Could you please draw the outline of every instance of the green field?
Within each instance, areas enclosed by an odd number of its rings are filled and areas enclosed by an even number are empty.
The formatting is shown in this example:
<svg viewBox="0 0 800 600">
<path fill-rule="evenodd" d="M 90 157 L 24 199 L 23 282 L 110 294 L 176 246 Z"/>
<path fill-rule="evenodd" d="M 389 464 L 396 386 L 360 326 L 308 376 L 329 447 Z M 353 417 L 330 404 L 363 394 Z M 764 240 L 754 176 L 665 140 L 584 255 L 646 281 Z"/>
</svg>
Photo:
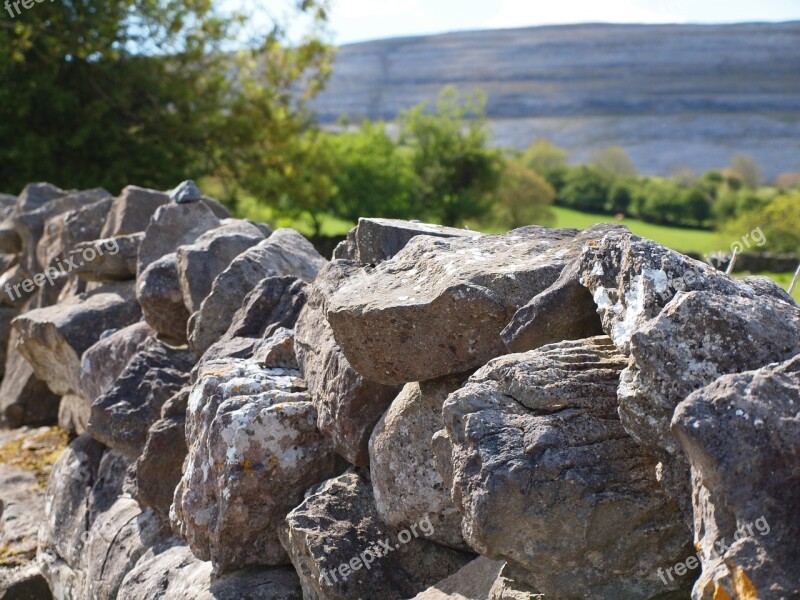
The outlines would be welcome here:
<svg viewBox="0 0 800 600">
<path fill-rule="evenodd" d="M 554 207 L 553 211 L 556 215 L 555 227 L 584 229 L 598 222 L 619 222 L 625 225 L 636 235 L 653 240 L 676 250 L 684 252 L 694 252 L 702 254 L 726 249 L 726 243 L 714 232 L 656 225 L 629 218 L 619 221 L 610 216 L 583 213 L 563 207 Z"/>
</svg>

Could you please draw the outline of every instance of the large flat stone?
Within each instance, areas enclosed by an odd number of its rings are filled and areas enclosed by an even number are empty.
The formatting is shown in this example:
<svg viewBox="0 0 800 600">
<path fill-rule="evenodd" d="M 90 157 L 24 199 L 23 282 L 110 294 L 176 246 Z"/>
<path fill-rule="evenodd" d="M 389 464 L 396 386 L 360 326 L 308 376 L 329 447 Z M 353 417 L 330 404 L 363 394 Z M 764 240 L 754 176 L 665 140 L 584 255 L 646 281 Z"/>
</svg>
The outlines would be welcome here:
<svg viewBox="0 0 800 600">
<path fill-rule="evenodd" d="M 397 255 L 373 268 L 365 268 L 353 273 L 331 297 L 327 315 L 335 337 L 351 365 L 360 373 L 371 380 L 390 385 L 430 379 L 479 367 L 488 360 L 506 352 L 500 333 L 518 309 L 557 280 L 568 259 L 577 255 L 581 249 L 574 241 L 577 231 L 529 227 L 498 235 L 448 239 L 419 236 L 412 239 Z"/>
</svg>

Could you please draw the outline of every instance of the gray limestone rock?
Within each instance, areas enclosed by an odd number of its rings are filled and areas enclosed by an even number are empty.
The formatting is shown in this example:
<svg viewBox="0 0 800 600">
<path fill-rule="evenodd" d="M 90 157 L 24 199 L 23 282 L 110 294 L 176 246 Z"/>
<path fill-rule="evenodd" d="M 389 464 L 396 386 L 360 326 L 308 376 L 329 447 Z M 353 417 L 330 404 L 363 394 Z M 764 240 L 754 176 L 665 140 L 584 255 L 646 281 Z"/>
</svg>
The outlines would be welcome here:
<svg viewBox="0 0 800 600">
<path fill-rule="evenodd" d="M 211 292 L 203 302 L 198 313 L 193 315 L 189 327 L 189 339 L 192 347 L 200 356 L 227 331 L 237 310 L 242 306 L 246 297 L 264 278 L 292 276 L 307 282 L 313 281 L 319 271 L 326 262 L 303 236 L 291 229 L 279 229 L 266 239 L 242 253 L 215 279 Z"/>
<path fill-rule="evenodd" d="M 489 558 L 508 560 L 528 573 L 534 588 L 549 598 L 648 598 L 663 592 L 678 592 L 691 586 L 691 581 L 677 580 L 666 588 L 655 572 L 660 567 L 671 566 L 690 552 L 690 535 L 676 503 L 668 497 L 655 478 L 655 460 L 642 453 L 633 439 L 627 435 L 616 415 L 616 390 L 620 373 L 627 361 L 605 336 L 576 341 L 565 341 L 522 354 L 506 355 L 490 362 L 471 377 L 468 384 L 448 397 L 442 410 L 450 451 L 451 468 L 445 479 L 452 479 L 452 496 L 463 515 L 463 535 L 470 546 Z"/>
<path fill-rule="evenodd" d="M 193 180 L 186 180 L 181 183 L 169 193 L 170 200 L 174 202 L 180 204 L 195 202 L 199 202 L 202 198 L 202 194 L 196 184 Z"/>
<path fill-rule="evenodd" d="M 434 533 L 429 536 L 431 540 L 454 548 L 467 549 L 461 531 L 461 515 L 450 497 L 450 491 L 435 468 L 431 445 L 432 436 L 443 427 L 441 411 L 448 394 L 460 388 L 468 376 L 453 376 L 440 379 L 406 385 L 377 424 L 370 439 L 370 472 L 377 511 L 384 523 L 397 529 L 406 528 L 428 516 L 434 528 Z"/>
<path fill-rule="evenodd" d="M 316 412 L 306 393 L 299 372 L 280 369 L 262 369 L 251 361 L 231 359 L 206 363 L 201 368 L 189 398 L 186 420 L 186 440 L 189 451 L 182 480 L 176 490 L 170 515 L 174 531 L 186 539 L 196 557 L 211 561 L 219 573 L 255 565 L 279 565 L 287 562 L 286 554 L 279 541 L 277 531 L 287 513 L 301 501 L 305 490 L 335 474 L 336 461 L 331 445 L 316 429 Z"/>
<path fill-rule="evenodd" d="M 375 509 L 371 485 L 356 473 L 346 473 L 311 490 L 301 504 L 289 513 L 279 535 L 299 575 L 305 598 L 325 600 L 348 600 L 352 598 L 379 598 L 386 600 L 409 598 L 453 574 L 470 561 L 472 556 L 432 543 L 424 538 L 432 526 L 427 520 L 415 525 L 414 531 L 394 532 L 382 523 Z"/>
<path fill-rule="evenodd" d="M 123 189 L 119 196 L 113 202 L 102 230 L 99 237 L 103 238 L 134 234 L 146 230 L 152 216 L 159 207 L 169 202 L 168 194 L 158 191 L 130 185 Z"/>
<path fill-rule="evenodd" d="M 400 387 L 383 385 L 367 380 L 352 367 L 341 351 L 325 316 L 330 296 L 357 268 L 354 264 L 344 261 L 333 261 L 321 270 L 312 287 L 307 304 L 301 313 L 295 329 L 295 350 L 297 359 L 318 413 L 318 428 L 332 440 L 337 452 L 352 464 L 359 466 L 366 466 L 369 460 L 368 447 L 369 438 L 375 425 L 399 391 Z"/>
<path fill-rule="evenodd" d="M 502 235 L 487 235 L 470 238 L 450 238 L 414 237 L 397 255 L 373 268 L 364 268 L 353 272 L 331 297 L 327 315 L 336 340 L 350 363 L 358 372 L 371 380 L 390 385 L 430 379 L 479 367 L 488 360 L 507 352 L 500 334 L 518 309 L 557 280 L 568 259 L 581 251 L 574 241 L 577 231 L 528 227 Z"/>
<path fill-rule="evenodd" d="M 137 277 L 136 290 L 137 299 L 140 303 L 145 320 L 156 332 L 179 341 L 185 341 L 187 336 L 187 324 L 190 315 L 184 304 L 177 261 L 177 255 L 173 252 L 154 261 Z"/>
<path fill-rule="evenodd" d="M 800 564 L 800 530 L 798 488 L 800 484 L 800 455 L 797 450 L 800 437 L 800 355 L 790 360 L 740 374 L 724 375 L 711 384 L 693 393 L 676 408 L 671 428 L 692 465 L 695 542 L 704 569 L 693 591 L 695 600 L 712 600 L 720 598 L 800 598 L 798 571 Z"/>
<path fill-rule="evenodd" d="M 148 337 L 142 342 L 112 386 L 92 403 L 89 430 L 91 435 L 108 446 L 123 453 L 133 461 L 141 455 L 149 429 L 160 417 L 163 404 L 188 382 L 190 372 L 196 357 L 185 346 L 173 347 L 154 337 Z"/>
<path fill-rule="evenodd" d="M 86 281 L 121 281 L 134 279 L 136 275 L 136 268 L 139 248 L 143 238 L 143 232 L 129 235 L 101 239 L 80 243 L 75 246 L 72 255 L 80 260 L 74 274 Z M 80 257 L 95 256 L 92 260 L 81 260 Z"/>
<path fill-rule="evenodd" d="M 137 321 L 141 315 L 139 305 L 134 296 L 132 284 L 115 284 L 98 289 L 92 292 L 71 298 L 60 304 L 26 312 L 15 319 L 13 325 L 18 333 L 17 349 L 30 363 L 38 377 L 46 382 L 53 392 L 60 395 L 75 393 L 79 390 L 78 380 L 81 370 L 80 359 L 83 353 L 98 340 L 103 331 L 126 326 Z"/>
</svg>

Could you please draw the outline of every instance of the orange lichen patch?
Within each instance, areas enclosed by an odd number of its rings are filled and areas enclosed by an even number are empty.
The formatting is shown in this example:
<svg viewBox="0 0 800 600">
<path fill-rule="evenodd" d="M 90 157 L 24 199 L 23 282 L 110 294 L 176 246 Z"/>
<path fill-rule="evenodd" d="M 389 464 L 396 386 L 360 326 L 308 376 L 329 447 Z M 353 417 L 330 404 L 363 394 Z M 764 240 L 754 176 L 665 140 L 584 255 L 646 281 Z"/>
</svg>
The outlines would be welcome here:
<svg viewBox="0 0 800 600">
<path fill-rule="evenodd" d="M 715 588 L 714 593 L 713 600 L 732 600 L 732 599 L 728 592 L 723 588 L 715 583 Z"/>
<path fill-rule="evenodd" d="M 0 447 L 0 463 L 8 464 L 33 473 L 40 487 L 45 488 L 54 464 L 68 444 L 68 433 L 57 427 L 34 429 L 27 433 L 19 436 Z"/>
<path fill-rule="evenodd" d="M 758 596 L 755 588 L 750 579 L 741 567 L 737 566 L 733 572 L 734 588 L 737 595 L 737 600 L 757 600 Z"/>
<path fill-rule="evenodd" d="M 249 476 L 254 474 L 252 467 L 254 463 L 248 459 L 245 459 L 242 464 L 243 472 L 244 470 L 245 475 Z"/>
</svg>

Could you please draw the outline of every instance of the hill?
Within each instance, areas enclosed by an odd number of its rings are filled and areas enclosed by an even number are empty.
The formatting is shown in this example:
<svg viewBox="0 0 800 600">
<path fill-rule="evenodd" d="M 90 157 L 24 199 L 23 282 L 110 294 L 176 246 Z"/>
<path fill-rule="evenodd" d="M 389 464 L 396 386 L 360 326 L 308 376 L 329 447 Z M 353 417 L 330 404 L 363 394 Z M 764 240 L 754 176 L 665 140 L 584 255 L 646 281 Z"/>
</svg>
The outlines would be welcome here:
<svg viewBox="0 0 800 600">
<path fill-rule="evenodd" d="M 321 123 L 333 123 L 340 117 L 392 119 L 402 110 L 424 100 L 433 100 L 444 85 L 455 85 L 464 90 L 478 88 L 488 93 L 488 110 L 497 146 L 525 147 L 536 137 L 546 137 L 572 150 L 575 161 L 585 160 L 593 149 L 613 145 L 625 146 L 643 173 L 663 174 L 686 165 L 698 171 L 727 164 L 732 154 L 742 151 L 755 157 L 770 178 L 784 171 L 800 171 L 800 22 L 770 24 L 706 25 L 608 25 L 594 24 L 469 32 L 391 39 L 341 46 L 328 88 L 314 104 Z"/>
</svg>

